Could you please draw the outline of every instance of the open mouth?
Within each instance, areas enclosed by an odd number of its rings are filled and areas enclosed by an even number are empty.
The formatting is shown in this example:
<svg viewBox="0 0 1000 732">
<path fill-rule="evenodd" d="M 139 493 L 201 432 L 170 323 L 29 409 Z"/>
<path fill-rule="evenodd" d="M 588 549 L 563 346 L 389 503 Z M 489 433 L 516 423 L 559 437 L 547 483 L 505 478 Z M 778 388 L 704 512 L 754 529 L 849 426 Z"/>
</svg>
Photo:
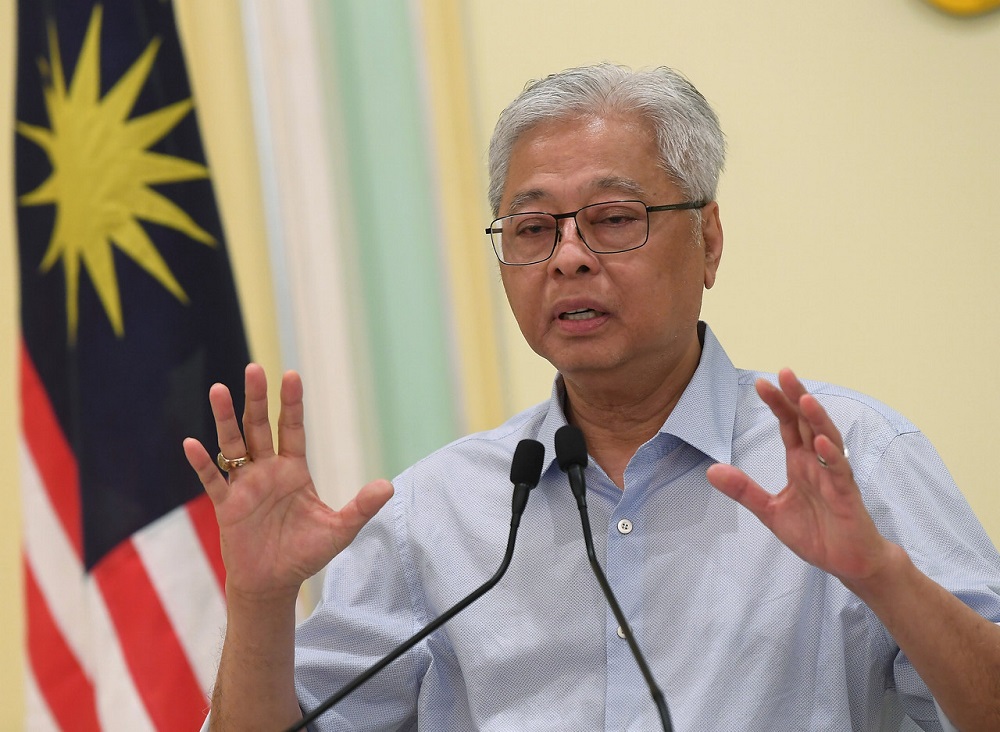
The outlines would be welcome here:
<svg viewBox="0 0 1000 732">
<path fill-rule="evenodd" d="M 558 319 L 565 320 L 586 320 L 599 317 L 606 314 L 595 310 L 587 308 L 565 312 L 560 314 Z"/>
</svg>

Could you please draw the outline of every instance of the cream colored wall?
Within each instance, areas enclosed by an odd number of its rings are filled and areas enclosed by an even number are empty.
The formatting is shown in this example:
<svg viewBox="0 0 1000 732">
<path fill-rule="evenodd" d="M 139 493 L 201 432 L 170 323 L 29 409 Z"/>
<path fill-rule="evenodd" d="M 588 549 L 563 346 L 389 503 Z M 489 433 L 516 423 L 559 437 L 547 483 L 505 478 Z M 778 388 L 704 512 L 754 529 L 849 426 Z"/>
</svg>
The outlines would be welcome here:
<svg viewBox="0 0 1000 732">
<path fill-rule="evenodd" d="M 719 282 L 707 296 L 703 312 L 738 366 L 770 370 L 790 365 L 803 376 L 836 382 L 873 395 L 905 414 L 931 437 L 996 544 L 1000 544 L 1000 487 L 996 417 L 1000 412 L 1000 79 L 1000 14 L 961 20 L 945 16 L 919 0 L 762 0 L 750 3 L 721 0 L 682 1 L 506 0 L 501 16 L 492 0 L 471 0 L 466 16 L 482 147 L 501 108 L 527 80 L 573 65 L 608 60 L 636 66 L 671 65 L 688 75 L 718 110 L 731 149 L 719 196 L 727 242 Z M 517 355 L 511 379 L 521 406 L 548 396 L 550 368 L 527 350 L 508 319 L 507 348 Z"/>
</svg>

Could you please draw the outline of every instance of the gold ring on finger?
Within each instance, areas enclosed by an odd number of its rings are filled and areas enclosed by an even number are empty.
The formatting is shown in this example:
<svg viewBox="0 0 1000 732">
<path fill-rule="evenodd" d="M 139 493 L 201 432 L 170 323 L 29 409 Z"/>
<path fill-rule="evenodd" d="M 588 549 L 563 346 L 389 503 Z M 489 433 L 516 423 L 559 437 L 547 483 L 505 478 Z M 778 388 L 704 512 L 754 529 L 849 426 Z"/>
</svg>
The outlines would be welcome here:
<svg viewBox="0 0 1000 732">
<path fill-rule="evenodd" d="M 253 460 L 247 455 L 232 459 L 224 457 L 226 456 L 220 451 L 217 456 L 217 463 L 219 468 L 224 471 L 228 472 L 235 468 L 241 467 L 246 465 Z"/>
</svg>

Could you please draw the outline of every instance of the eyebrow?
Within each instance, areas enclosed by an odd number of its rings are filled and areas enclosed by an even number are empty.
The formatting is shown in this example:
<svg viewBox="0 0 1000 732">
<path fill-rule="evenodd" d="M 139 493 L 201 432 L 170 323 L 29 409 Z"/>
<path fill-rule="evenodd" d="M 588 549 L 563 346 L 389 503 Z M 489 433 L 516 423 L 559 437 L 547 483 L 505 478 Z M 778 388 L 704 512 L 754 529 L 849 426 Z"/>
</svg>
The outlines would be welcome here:
<svg viewBox="0 0 1000 732">
<path fill-rule="evenodd" d="M 507 211 L 512 212 L 529 203 L 543 199 L 547 195 L 542 189 L 532 189 L 518 193 L 513 197 Z"/>
<path fill-rule="evenodd" d="M 589 186 L 599 191 L 617 191 L 632 196 L 641 197 L 645 192 L 644 188 L 633 179 L 616 176 L 607 176 L 596 181 Z M 519 193 L 512 198 L 508 208 L 508 212 L 513 212 L 530 203 L 542 200 L 548 196 L 548 192 L 541 189 L 530 189 Z"/>
</svg>

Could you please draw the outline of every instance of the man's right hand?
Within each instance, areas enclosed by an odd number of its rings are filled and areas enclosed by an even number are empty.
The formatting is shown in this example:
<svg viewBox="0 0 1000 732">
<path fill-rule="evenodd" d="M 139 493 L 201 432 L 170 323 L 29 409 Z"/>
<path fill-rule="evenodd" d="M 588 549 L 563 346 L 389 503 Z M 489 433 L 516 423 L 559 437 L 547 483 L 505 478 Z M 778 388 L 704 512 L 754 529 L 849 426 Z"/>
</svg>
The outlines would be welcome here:
<svg viewBox="0 0 1000 732">
<path fill-rule="evenodd" d="M 184 441 L 185 454 L 214 505 L 221 536 L 222 553 L 227 572 L 227 596 L 250 602 L 293 601 L 303 581 L 320 570 L 352 541 L 360 529 L 392 497 L 392 485 L 383 479 L 365 485 L 351 502 L 336 512 L 319 499 L 306 462 L 302 383 L 298 374 L 290 371 L 283 376 L 280 393 L 281 402 L 275 450 L 268 414 L 266 374 L 258 364 L 249 364 L 245 373 L 244 436 L 240 431 L 229 388 L 215 383 L 208 394 L 215 421 L 220 449 L 228 459 L 250 456 L 251 462 L 231 470 L 228 481 L 217 469 L 215 460 L 200 442 L 190 437 Z"/>
</svg>

